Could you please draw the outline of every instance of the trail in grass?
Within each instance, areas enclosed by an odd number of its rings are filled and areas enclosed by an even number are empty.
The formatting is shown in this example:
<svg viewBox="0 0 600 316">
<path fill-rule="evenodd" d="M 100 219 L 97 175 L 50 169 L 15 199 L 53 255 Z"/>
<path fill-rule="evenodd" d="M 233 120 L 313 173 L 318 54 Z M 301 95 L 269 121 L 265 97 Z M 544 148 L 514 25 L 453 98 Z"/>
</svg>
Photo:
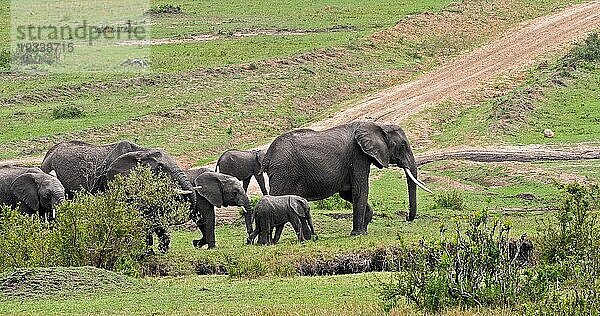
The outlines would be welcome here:
<svg viewBox="0 0 600 316">
<path fill-rule="evenodd" d="M 376 121 L 398 123 L 412 115 L 430 106 L 475 89 L 485 82 L 502 74 L 529 66 L 539 57 L 556 50 L 583 37 L 590 32 L 600 28 L 600 0 L 568 7 L 555 14 L 534 19 L 508 31 L 505 36 L 487 45 L 462 56 L 442 67 L 414 81 L 389 88 L 375 95 L 365 98 L 353 106 L 311 126 L 312 129 L 321 130 L 359 119 L 372 119 Z"/>
</svg>

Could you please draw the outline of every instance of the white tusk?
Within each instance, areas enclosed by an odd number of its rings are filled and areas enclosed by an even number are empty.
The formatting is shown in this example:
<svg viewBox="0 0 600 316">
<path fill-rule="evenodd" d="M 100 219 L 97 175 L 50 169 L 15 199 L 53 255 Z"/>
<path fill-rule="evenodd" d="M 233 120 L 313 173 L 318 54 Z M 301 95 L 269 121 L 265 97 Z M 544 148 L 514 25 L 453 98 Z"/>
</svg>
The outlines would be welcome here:
<svg viewBox="0 0 600 316">
<path fill-rule="evenodd" d="M 57 176 L 57 174 L 55 170 L 51 170 L 49 173 L 49 175 L 50 175 L 56 178 Z"/>
<path fill-rule="evenodd" d="M 56 209 L 53 209 L 52 212 L 52 218 L 55 219 L 56 219 Z"/>
<path fill-rule="evenodd" d="M 202 186 L 195 186 L 197 187 L 193 187 L 192 190 L 199 190 L 203 188 Z"/>
<path fill-rule="evenodd" d="M 423 183 L 416 179 L 410 170 L 406 168 L 404 168 L 405 171 L 409 178 L 416 184 L 421 188 L 427 192 L 432 194 L 434 193 L 423 184 Z"/>
<path fill-rule="evenodd" d="M 175 191 L 177 194 L 184 195 L 188 195 L 193 193 L 193 191 L 185 190 L 175 189 Z"/>
</svg>

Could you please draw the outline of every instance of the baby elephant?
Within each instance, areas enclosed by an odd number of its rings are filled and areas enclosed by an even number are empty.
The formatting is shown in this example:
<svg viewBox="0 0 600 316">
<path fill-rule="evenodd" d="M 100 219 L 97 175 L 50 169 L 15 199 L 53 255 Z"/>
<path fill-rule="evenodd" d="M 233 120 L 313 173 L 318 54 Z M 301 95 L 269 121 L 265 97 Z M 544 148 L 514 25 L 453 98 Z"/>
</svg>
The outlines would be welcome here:
<svg viewBox="0 0 600 316">
<path fill-rule="evenodd" d="M 264 196 L 256 205 L 253 214 L 255 219 L 256 227 L 247 240 L 247 244 L 252 244 L 257 235 L 259 235 L 259 243 L 265 245 L 273 244 L 277 243 L 280 238 L 284 226 L 287 222 L 291 223 L 295 231 L 299 241 L 309 240 L 313 234 L 318 238 L 314 230 L 309 205 L 307 200 L 301 197 L 293 195 L 284 195 L 282 196 Z M 276 227 L 275 236 L 272 237 L 272 229 Z"/>
</svg>

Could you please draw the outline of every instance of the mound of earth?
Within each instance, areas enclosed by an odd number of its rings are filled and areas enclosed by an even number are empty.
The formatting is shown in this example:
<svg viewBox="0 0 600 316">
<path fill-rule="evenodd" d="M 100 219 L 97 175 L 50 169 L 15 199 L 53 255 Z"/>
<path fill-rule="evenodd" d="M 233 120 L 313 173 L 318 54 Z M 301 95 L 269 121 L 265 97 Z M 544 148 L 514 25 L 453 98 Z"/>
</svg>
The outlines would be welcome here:
<svg viewBox="0 0 600 316">
<path fill-rule="evenodd" d="M 8 299 L 25 299 L 62 296 L 82 294 L 114 289 L 124 289 L 134 284 L 135 280 L 129 277 L 116 273 L 93 267 L 55 267 L 47 268 L 20 269 L 10 273 L 0 274 L 0 293 Z"/>
</svg>

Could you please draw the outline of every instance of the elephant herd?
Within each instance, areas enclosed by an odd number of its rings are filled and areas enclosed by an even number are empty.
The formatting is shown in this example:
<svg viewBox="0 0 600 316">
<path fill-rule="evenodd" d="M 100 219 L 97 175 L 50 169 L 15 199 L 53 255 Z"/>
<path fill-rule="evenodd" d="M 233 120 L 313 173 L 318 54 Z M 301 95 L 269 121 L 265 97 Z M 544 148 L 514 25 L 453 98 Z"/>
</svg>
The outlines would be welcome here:
<svg viewBox="0 0 600 316">
<path fill-rule="evenodd" d="M 215 247 L 215 208 L 226 206 L 240 206 L 244 208 L 244 218 L 248 235 L 247 243 L 253 243 L 257 235 L 261 244 L 272 244 L 279 240 L 284 224 L 291 222 L 299 241 L 311 239 L 315 233 L 308 201 L 324 199 L 337 193 L 344 199 L 352 203 L 353 213 L 352 235 L 366 234 L 374 212 L 368 201 L 369 186 L 368 181 L 371 164 L 381 169 L 393 164 L 403 169 L 407 177 L 409 204 L 408 221 L 415 219 L 417 207 L 416 186 L 428 190 L 417 177 L 417 168 L 410 144 L 404 132 L 399 126 L 366 121 L 357 121 L 321 131 L 300 129 L 285 133 L 276 138 L 266 151 L 246 151 L 228 150 L 217 160 L 216 173 L 206 168 L 182 170 L 171 156 L 162 149 L 145 148 L 128 141 L 98 146 L 79 141 L 62 142 L 49 149 L 39 169 L 14 166 L 0 166 L 0 203 L 19 207 L 24 214 L 37 214 L 47 220 L 54 219 L 56 206 L 77 191 L 82 189 L 91 193 L 102 192 L 116 175 L 127 175 L 137 165 L 148 166 L 152 171 L 166 173 L 178 186 L 175 190 L 189 201 L 191 206 L 190 217 L 201 231 L 201 238 L 193 241 L 195 247 Z M 246 191 L 252 176 L 256 179 L 264 196 L 252 211 Z M 263 173 L 268 174 L 270 191 L 266 189 Z"/>
</svg>

